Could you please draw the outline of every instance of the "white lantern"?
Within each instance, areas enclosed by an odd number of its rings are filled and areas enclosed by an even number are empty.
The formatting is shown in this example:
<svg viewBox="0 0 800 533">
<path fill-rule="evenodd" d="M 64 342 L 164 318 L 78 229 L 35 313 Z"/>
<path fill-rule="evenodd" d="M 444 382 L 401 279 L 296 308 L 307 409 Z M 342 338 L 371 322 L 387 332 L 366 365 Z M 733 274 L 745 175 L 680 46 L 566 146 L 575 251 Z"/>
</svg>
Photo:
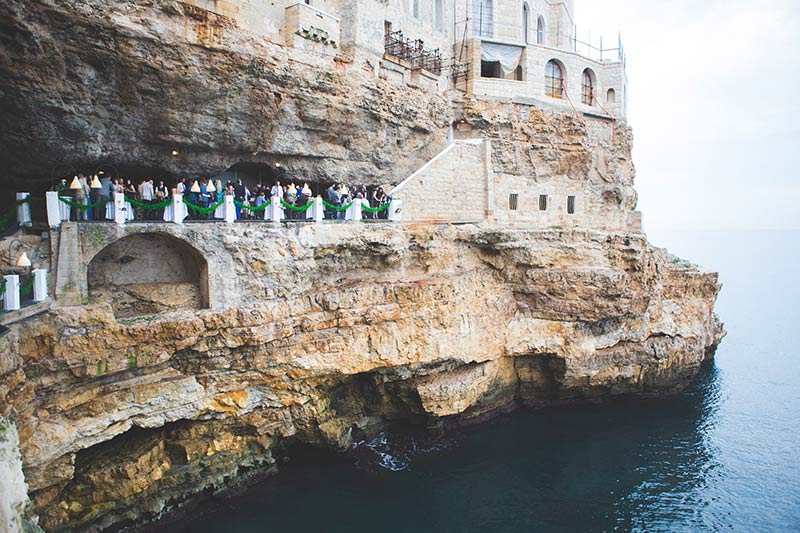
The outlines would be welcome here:
<svg viewBox="0 0 800 533">
<path fill-rule="evenodd" d="M 16 264 L 17 266 L 22 267 L 29 267 L 31 266 L 31 262 L 26 253 L 27 252 L 23 252 L 23 253 L 19 258 Z"/>
</svg>

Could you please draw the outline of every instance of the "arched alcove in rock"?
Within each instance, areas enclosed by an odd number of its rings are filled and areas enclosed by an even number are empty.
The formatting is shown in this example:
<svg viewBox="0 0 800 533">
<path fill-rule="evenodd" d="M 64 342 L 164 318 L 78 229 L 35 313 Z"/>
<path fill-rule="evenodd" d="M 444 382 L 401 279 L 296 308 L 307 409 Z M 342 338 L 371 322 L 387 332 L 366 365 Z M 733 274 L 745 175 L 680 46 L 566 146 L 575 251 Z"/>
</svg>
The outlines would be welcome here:
<svg viewBox="0 0 800 533">
<path fill-rule="evenodd" d="M 187 242 L 169 235 L 158 233 L 140 233 L 127 236 L 108 245 L 91 260 L 88 267 L 88 285 L 90 301 L 109 301 L 117 318 L 127 318 L 179 310 L 207 308 L 209 300 L 208 289 L 208 266 L 203 255 Z"/>
</svg>

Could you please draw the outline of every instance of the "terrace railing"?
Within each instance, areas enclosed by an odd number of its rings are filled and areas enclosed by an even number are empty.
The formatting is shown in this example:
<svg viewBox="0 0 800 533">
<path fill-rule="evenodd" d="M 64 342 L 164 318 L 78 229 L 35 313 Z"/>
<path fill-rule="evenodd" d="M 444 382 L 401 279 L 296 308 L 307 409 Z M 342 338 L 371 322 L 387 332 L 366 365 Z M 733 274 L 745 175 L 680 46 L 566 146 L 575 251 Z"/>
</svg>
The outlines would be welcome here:
<svg viewBox="0 0 800 533">
<path fill-rule="evenodd" d="M 232 195 L 225 195 L 219 202 L 206 206 L 195 205 L 177 192 L 161 203 L 143 203 L 127 197 L 122 193 L 115 193 L 113 198 L 101 200 L 95 203 L 77 202 L 70 197 L 60 196 L 57 191 L 46 192 L 48 225 L 57 228 L 61 223 L 75 219 L 80 222 L 82 213 L 93 210 L 92 220 L 112 221 L 120 225 L 136 221 L 156 223 L 163 222 L 182 224 L 188 220 L 202 220 L 212 222 L 234 223 L 238 220 L 282 222 L 287 221 L 309 220 L 320 223 L 326 219 L 324 215 L 343 213 L 337 220 L 356 221 L 365 220 L 364 214 L 378 213 L 386 220 L 396 222 L 401 220 L 402 200 L 392 199 L 377 207 L 371 207 L 366 199 L 354 199 L 345 205 L 334 205 L 317 196 L 301 206 L 291 204 L 276 195 L 260 205 L 253 205 L 235 200 Z M 145 217 L 138 221 L 135 212 L 157 211 L 160 217 Z M 290 213 L 298 213 L 294 217 L 286 215 Z"/>
</svg>

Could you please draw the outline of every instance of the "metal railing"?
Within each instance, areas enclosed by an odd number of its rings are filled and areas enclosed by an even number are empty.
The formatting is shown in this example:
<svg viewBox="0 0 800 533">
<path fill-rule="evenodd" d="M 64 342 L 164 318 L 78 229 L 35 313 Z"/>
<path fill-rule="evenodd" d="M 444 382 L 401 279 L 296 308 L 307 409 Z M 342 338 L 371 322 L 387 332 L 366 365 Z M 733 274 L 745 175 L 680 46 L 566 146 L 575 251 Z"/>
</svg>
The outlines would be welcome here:
<svg viewBox="0 0 800 533">
<path fill-rule="evenodd" d="M 546 29 L 543 36 L 543 43 L 540 39 L 535 22 L 527 28 L 527 36 L 523 24 L 513 25 L 494 25 L 482 18 L 479 20 L 465 19 L 456 24 L 456 35 L 458 39 L 489 39 L 500 42 L 507 41 L 516 44 L 538 45 L 577 53 L 592 60 L 603 63 L 618 62 L 626 63 L 625 51 L 620 34 L 612 41 L 599 37 L 597 41 L 593 41 L 589 33 L 585 41 L 578 37 L 577 26 L 572 34 L 561 31 L 552 32 Z M 613 47 L 606 47 L 609 42 L 613 42 Z"/>
<path fill-rule="evenodd" d="M 441 52 L 437 49 L 429 49 L 424 46 L 424 42 L 420 39 L 412 39 L 405 37 L 402 31 L 398 31 L 390 32 L 385 34 L 385 53 L 389 55 L 411 63 L 412 68 L 421 68 L 437 75 L 441 75 L 443 63 Z"/>
</svg>

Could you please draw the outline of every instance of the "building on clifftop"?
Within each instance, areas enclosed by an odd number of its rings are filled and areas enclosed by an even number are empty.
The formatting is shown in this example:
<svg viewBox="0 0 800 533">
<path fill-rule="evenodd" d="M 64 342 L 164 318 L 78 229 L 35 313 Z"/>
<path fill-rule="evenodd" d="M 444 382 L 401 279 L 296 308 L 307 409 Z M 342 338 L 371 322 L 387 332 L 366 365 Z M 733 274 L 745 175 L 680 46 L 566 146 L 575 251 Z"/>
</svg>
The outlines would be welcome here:
<svg viewBox="0 0 800 533">
<path fill-rule="evenodd" d="M 241 0 L 185 0 L 185 4 L 234 21 L 241 27 L 275 42 L 316 54 L 349 58 L 359 64 L 366 60 L 380 78 L 442 92 L 455 88 L 477 98 L 536 104 L 567 113 L 577 112 L 625 119 L 627 107 L 627 85 L 623 48 L 619 40 L 613 48 L 594 47 L 577 39 L 574 18 L 574 0 L 557 1 L 539 0 L 407 0 L 308 0 L 284 4 Z"/>
</svg>

